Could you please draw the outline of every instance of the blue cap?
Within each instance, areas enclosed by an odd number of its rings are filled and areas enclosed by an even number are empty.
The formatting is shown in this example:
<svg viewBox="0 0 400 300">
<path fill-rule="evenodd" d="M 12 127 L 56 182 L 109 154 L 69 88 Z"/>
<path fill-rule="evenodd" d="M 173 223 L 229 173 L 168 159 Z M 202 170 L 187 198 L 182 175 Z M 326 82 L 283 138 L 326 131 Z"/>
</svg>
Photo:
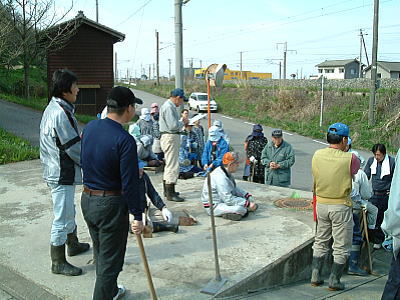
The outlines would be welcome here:
<svg viewBox="0 0 400 300">
<path fill-rule="evenodd" d="M 328 129 L 328 133 L 335 134 L 340 136 L 347 137 L 349 136 L 349 128 L 346 124 L 340 123 L 333 123 L 335 124 L 330 125 Z"/>
<path fill-rule="evenodd" d="M 180 97 L 185 101 L 187 101 L 187 98 L 185 97 L 184 90 L 180 88 L 175 88 L 177 89 L 172 90 L 170 95 L 172 96 L 170 97 Z"/>
</svg>

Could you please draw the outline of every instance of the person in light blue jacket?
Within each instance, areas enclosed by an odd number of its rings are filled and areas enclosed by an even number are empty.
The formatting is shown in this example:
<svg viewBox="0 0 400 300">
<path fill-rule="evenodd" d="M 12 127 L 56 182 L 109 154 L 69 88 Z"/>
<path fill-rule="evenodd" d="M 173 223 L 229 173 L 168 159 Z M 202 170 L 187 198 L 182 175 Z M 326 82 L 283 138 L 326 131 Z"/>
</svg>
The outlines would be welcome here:
<svg viewBox="0 0 400 300">
<path fill-rule="evenodd" d="M 220 130 L 217 126 L 210 126 L 208 133 L 209 137 L 207 142 L 206 142 L 202 157 L 203 170 L 212 170 L 222 165 L 222 159 L 225 153 L 229 152 L 229 146 L 225 139 L 224 139 L 222 134 Z"/>
</svg>

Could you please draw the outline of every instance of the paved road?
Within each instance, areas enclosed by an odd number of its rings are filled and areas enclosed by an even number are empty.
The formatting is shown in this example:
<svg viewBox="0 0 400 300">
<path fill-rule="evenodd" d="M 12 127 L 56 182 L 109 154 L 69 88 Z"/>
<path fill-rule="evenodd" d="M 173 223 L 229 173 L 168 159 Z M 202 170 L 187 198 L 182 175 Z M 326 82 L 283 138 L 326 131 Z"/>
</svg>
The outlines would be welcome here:
<svg viewBox="0 0 400 300">
<path fill-rule="evenodd" d="M 39 129 L 41 114 L 43 113 L 11 103 L 0 100 L 0 127 L 6 130 L 24 138 L 31 142 L 32 145 L 39 145 Z M 292 145 L 294 149 L 296 157 L 296 162 L 292 169 L 292 188 L 309 191 L 311 190 L 312 181 L 311 170 L 311 159 L 314 152 L 319 149 L 327 146 L 323 141 L 318 141 L 288 132 L 284 132 L 284 139 Z M 218 119 L 222 121 L 226 132 L 231 137 L 231 144 L 235 150 L 239 152 L 240 156 L 244 157 L 243 143 L 246 137 L 251 133 L 253 123 L 236 118 L 232 118 L 219 113 L 212 113 L 212 120 Z M 143 100 L 144 104 L 141 107 L 150 107 L 151 103 L 156 102 L 161 105 L 166 99 L 138 90 L 134 90 L 135 95 Z M 236 178 L 241 178 L 243 173 L 243 164 L 236 174 Z M 271 128 L 264 127 L 265 134 L 270 139 Z M 361 150 L 361 154 L 366 158 L 371 155 L 366 152 Z M 206 118 L 203 122 L 203 126 L 208 127 Z M 138 112 L 141 111 L 139 106 Z"/>
<path fill-rule="evenodd" d="M 313 140 L 313 139 L 288 132 L 284 132 L 284 139 L 292 145 L 294 149 L 296 158 L 296 162 L 292 169 L 292 188 L 309 191 L 311 190 L 312 183 L 311 166 L 311 161 L 313 153 L 317 150 L 326 147 L 327 144 L 322 141 Z M 219 113 L 212 113 L 212 120 L 220 119 L 223 122 L 225 131 L 231 137 L 231 145 L 233 146 L 234 150 L 239 152 L 241 157 L 244 157 L 244 153 L 243 144 L 246 137 L 251 133 L 253 123 L 241 119 L 229 117 Z M 135 95 L 142 99 L 144 102 L 143 106 L 151 107 L 150 106 L 152 102 L 158 102 L 160 106 L 166 99 L 138 90 L 134 90 Z M 272 128 L 268 127 L 264 127 L 264 131 L 267 138 L 270 140 L 270 137 Z M 243 171 L 243 163 L 242 168 L 238 170 L 236 177 L 241 178 Z M 370 156 L 369 152 L 361 151 L 359 152 L 366 158 Z M 203 122 L 203 126 L 207 128 L 207 121 L 206 118 Z"/>
</svg>

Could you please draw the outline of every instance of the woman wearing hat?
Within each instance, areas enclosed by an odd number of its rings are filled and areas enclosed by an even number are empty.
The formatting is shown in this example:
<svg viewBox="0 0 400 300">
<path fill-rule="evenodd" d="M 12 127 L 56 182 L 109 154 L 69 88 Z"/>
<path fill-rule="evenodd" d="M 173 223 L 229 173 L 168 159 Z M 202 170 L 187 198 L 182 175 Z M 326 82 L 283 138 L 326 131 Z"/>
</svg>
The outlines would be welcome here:
<svg viewBox="0 0 400 300">
<path fill-rule="evenodd" d="M 229 151 L 229 147 L 221 132 L 219 127 L 212 125 L 208 131 L 209 137 L 204 149 L 202 156 L 202 162 L 204 170 L 210 169 L 211 170 L 220 166 L 221 166 L 222 162 L 223 155 Z"/>
<path fill-rule="evenodd" d="M 259 124 L 253 125 L 253 130 L 250 136 L 248 137 L 247 142 L 246 154 L 250 162 L 250 173 L 252 182 L 260 183 L 264 184 L 264 172 L 265 168 L 261 161 L 261 154 L 268 141 L 264 135 L 262 126 Z"/>
</svg>

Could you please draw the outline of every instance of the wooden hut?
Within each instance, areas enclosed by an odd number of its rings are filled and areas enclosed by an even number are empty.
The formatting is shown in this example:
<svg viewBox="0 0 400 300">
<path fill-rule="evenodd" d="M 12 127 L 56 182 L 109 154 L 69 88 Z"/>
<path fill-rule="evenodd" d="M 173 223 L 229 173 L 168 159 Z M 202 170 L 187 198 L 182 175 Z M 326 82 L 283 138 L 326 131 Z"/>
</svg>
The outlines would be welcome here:
<svg viewBox="0 0 400 300">
<path fill-rule="evenodd" d="M 117 42 L 124 41 L 125 35 L 112 29 L 85 17 L 81 10 L 74 19 L 58 25 L 59 28 L 66 24 L 74 24 L 74 32 L 70 36 L 61 49 L 49 51 L 47 55 L 47 75 L 49 94 L 51 90 L 52 73 L 56 70 L 65 68 L 74 72 L 78 77 L 78 86 L 80 90 L 76 103 L 76 113 L 80 114 L 95 115 L 103 110 L 105 105 L 107 95 L 113 86 L 114 82 L 113 65 L 113 45 Z"/>
</svg>

